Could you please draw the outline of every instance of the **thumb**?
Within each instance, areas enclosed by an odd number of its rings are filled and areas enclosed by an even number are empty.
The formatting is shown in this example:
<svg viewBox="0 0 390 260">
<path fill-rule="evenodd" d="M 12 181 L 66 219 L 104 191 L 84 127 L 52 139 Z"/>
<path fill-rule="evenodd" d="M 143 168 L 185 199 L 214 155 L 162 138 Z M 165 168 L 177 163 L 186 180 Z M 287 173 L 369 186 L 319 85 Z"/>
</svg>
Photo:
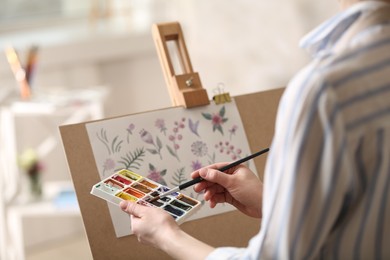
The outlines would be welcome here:
<svg viewBox="0 0 390 260">
<path fill-rule="evenodd" d="M 140 205 L 127 201 L 121 201 L 119 205 L 122 210 L 127 213 L 134 216 L 139 217 L 140 217 L 141 213 L 141 210 Z"/>
<path fill-rule="evenodd" d="M 199 174 L 203 179 L 208 181 L 211 182 L 216 183 L 224 187 L 228 187 L 230 185 L 232 176 L 223 172 L 219 171 L 215 169 L 208 168 L 204 168 L 200 170 Z"/>
</svg>

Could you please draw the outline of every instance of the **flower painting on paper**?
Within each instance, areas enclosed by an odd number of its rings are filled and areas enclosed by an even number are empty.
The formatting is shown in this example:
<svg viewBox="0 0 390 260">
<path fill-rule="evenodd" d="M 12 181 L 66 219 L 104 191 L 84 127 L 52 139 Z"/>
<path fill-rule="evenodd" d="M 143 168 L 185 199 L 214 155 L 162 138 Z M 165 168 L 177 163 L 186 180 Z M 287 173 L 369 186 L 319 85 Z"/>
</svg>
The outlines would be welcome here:
<svg viewBox="0 0 390 260">
<path fill-rule="evenodd" d="M 228 121 L 228 118 L 225 117 L 225 111 L 226 113 L 225 106 L 222 106 L 219 111 L 218 113 L 202 113 L 203 117 L 206 119 L 211 121 L 213 131 L 218 130 L 222 135 L 224 134 L 222 125 Z"/>
<path fill-rule="evenodd" d="M 235 103 L 233 101 L 222 105 L 211 104 L 206 106 L 187 109 L 178 107 L 131 115 L 93 122 L 86 124 L 88 134 L 100 177 L 104 178 L 121 169 L 127 169 L 161 184 L 172 188 L 190 180 L 191 180 L 191 173 L 209 165 L 219 162 L 227 162 L 237 160 L 250 152 L 244 129 Z M 234 208 L 227 206 L 218 206 L 212 210 L 203 206 L 193 218 L 199 218 L 232 210 Z M 125 219 L 118 221 L 123 217 L 109 206 L 110 212 L 116 218 L 114 226 L 117 234 L 126 229 L 121 223 L 127 223 Z M 196 193 L 190 187 L 180 192 L 200 199 L 201 195 Z M 257 172 L 252 164 L 252 171 Z"/>
</svg>

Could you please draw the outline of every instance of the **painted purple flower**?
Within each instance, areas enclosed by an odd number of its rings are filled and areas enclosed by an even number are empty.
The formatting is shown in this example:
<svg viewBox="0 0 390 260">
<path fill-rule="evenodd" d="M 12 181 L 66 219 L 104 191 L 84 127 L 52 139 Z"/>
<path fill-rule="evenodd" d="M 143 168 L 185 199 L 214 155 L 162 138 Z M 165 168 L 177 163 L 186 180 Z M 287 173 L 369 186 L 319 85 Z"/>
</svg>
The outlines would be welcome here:
<svg viewBox="0 0 390 260">
<path fill-rule="evenodd" d="M 109 158 L 107 158 L 103 164 L 103 176 L 104 176 L 106 171 L 110 171 L 114 169 L 115 167 L 115 161 L 113 159 Z"/>
<path fill-rule="evenodd" d="M 140 132 L 141 139 L 145 142 L 149 144 L 153 144 L 154 145 L 153 137 L 152 136 L 149 132 L 143 129 Z"/>
<path fill-rule="evenodd" d="M 196 161 L 192 161 L 192 163 L 191 167 L 193 171 L 199 170 L 199 169 L 203 167 L 201 161 L 200 163 L 197 159 Z"/>
<path fill-rule="evenodd" d="M 130 123 L 126 129 L 128 133 L 132 135 L 132 131 L 135 129 L 135 125 L 132 123 Z"/>
<path fill-rule="evenodd" d="M 166 169 L 160 171 L 155 168 L 152 164 L 149 164 L 149 173 L 147 177 L 148 178 L 163 185 L 166 185 L 166 183 L 163 177 L 166 173 Z"/>
<path fill-rule="evenodd" d="M 134 128 L 135 130 L 135 125 L 132 123 L 130 123 L 126 129 L 127 133 L 127 143 L 131 142 L 130 141 L 130 135 L 134 134 L 133 133 Z"/>
<path fill-rule="evenodd" d="M 177 151 L 179 148 L 180 150 L 180 145 L 177 143 L 183 140 L 183 136 L 180 132 L 181 130 L 185 128 L 185 122 L 186 118 L 182 118 L 181 121 L 176 121 L 174 122 L 174 126 L 172 129 L 172 133 L 169 134 L 168 139 L 171 143 L 172 141 L 172 145 L 167 145 L 168 152 L 173 156 L 179 161 L 180 161 Z"/>
<path fill-rule="evenodd" d="M 146 177 L 156 182 L 160 183 L 161 179 L 162 181 L 162 176 L 160 174 L 160 172 L 159 172 L 155 170 L 156 171 L 149 172 L 149 175 Z"/>
<path fill-rule="evenodd" d="M 189 120 L 189 127 L 190 131 L 199 137 L 198 131 L 199 121 L 193 122 L 190 118 Z"/>
<path fill-rule="evenodd" d="M 166 128 L 164 119 L 158 119 L 155 121 L 155 125 L 160 131 L 160 132 L 164 133 L 165 136 L 166 132 L 167 128 Z"/>
<path fill-rule="evenodd" d="M 140 133 L 140 136 L 141 138 L 145 143 L 153 145 L 154 147 L 153 149 L 147 148 L 146 150 L 152 154 L 157 154 L 161 157 L 159 158 L 162 159 L 161 151 L 162 147 L 162 143 L 158 136 L 156 138 L 156 145 L 153 139 L 153 136 L 147 131 L 143 129 L 142 129 Z"/>
<path fill-rule="evenodd" d="M 238 126 L 237 125 L 233 125 L 231 129 L 228 130 L 230 134 L 230 140 L 234 134 L 235 135 L 238 128 Z"/>
</svg>

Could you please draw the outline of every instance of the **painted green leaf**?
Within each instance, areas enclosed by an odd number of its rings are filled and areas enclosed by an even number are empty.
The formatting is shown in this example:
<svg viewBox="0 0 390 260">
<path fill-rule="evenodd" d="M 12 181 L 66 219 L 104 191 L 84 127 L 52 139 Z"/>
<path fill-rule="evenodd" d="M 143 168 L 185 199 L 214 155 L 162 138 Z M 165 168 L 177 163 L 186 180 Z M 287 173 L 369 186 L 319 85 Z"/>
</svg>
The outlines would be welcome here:
<svg viewBox="0 0 390 260">
<path fill-rule="evenodd" d="M 159 152 L 154 149 L 145 149 L 152 154 L 159 154 L 157 153 Z"/>
<path fill-rule="evenodd" d="M 202 113 L 203 117 L 209 120 L 213 119 L 212 118 L 212 115 L 208 113 Z"/>
<path fill-rule="evenodd" d="M 168 150 L 171 155 L 176 157 L 175 151 L 168 145 L 166 146 Z"/>
<path fill-rule="evenodd" d="M 223 135 L 224 133 L 223 134 L 223 130 L 221 126 L 222 125 L 219 125 L 216 127 L 219 132 Z"/>
<path fill-rule="evenodd" d="M 138 148 L 133 151 L 135 152 L 129 152 L 123 157 L 120 158 L 123 159 L 117 162 L 121 164 L 124 165 L 124 168 L 129 169 L 139 169 L 142 164 L 141 162 L 143 162 L 143 158 L 142 158 L 145 154 L 144 148 L 143 147 L 139 149 Z"/>
<path fill-rule="evenodd" d="M 156 142 L 159 149 L 161 150 L 162 146 L 162 143 L 160 139 L 158 138 L 160 137 L 156 137 Z"/>
<path fill-rule="evenodd" d="M 224 117 L 226 109 L 225 110 L 225 106 L 224 106 L 220 109 L 219 114 L 221 117 Z"/>
</svg>

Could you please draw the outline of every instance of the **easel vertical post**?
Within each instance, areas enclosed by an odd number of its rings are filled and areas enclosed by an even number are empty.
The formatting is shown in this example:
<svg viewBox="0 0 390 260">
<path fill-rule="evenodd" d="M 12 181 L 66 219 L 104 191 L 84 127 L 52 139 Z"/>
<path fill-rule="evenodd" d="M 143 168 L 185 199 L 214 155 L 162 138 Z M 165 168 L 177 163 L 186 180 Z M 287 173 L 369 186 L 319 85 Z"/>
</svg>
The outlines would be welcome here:
<svg viewBox="0 0 390 260">
<path fill-rule="evenodd" d="M 152 30 L 155 43 L 158 54 L 164 73 L 165 81 L 166 81 L 171 98 L 172 104 L 175 106 L 182 106 L 189 108 L 197 106 L 208 105 L 210 102 L 206 91 L 202 86 L 200 79 L 199 74 L 193 71 L 192 65 L 188 53 L 185 43 L 183 34 L 179 22 L 171 22 L 173 23 L 154 24 Z M 179 65 L 183 72 L 182 74 L 175 74 L 175 63 L 173 63 L 172 58 L 168 44 L 173 42 L 177 52 L 171 54 L 177 54 Z"/>
</svg>

